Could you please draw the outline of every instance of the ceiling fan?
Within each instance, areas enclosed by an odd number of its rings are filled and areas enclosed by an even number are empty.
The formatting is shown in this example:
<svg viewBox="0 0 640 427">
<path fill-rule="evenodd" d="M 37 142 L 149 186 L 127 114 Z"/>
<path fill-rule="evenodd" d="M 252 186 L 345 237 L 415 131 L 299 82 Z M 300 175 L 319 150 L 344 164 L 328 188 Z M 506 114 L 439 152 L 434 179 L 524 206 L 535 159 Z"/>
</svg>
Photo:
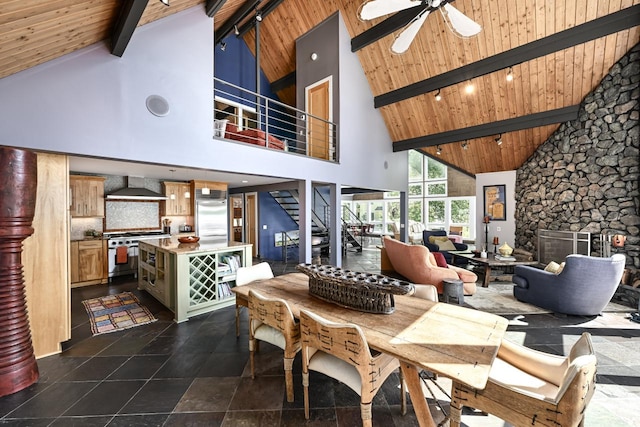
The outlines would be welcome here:
<svg viewBox="0 0 640 427">
<path fill-rule="evenodd" d="M 372 0 L 362 4 L 359 15 L 362 20 L 370 20 L 382 16 L 418 6 L 423 6 L 420 11 L 405 27 L 396 37 L 390 49 L 395 53 L 403 53 L 407 50 L 431 11 L 440 10 L 445 21 L 454 33 L 462 37 L 470 37 L 479 33 L 482 29 L 480 25 L 472 20 L 450 4 L 450 0 Z"/>
</svg>

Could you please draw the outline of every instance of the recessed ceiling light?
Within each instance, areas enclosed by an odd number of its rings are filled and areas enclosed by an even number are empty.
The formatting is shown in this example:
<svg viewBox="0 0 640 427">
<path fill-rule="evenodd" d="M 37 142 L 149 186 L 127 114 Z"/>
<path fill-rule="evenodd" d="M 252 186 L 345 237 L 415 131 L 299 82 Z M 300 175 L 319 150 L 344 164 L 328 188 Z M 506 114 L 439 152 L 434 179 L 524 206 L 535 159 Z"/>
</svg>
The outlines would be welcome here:
<svg viewBox="0 0 640 427">
<path fill-rule="evenodd" d="M 248 183 L 248 180 L 243 180 L 240 182 L 244 183 Z"/>
</svg>

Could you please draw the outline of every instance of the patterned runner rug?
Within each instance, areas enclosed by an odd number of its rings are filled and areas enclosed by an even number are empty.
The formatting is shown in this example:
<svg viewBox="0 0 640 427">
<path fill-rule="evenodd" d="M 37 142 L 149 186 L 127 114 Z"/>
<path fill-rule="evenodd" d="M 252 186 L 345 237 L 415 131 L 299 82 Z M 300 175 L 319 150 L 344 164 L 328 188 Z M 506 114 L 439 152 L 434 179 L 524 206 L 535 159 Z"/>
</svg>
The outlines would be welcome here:
<svg viewBox="0 0 640 427">
<path fill-rule="evenodd" d="M 124 292 L 119 294 L 85 300 L 83 304 L 90 318 L 91 329 L 94 336 L 96 335 L 118 331 L 154 322 L 157 320 L 147 308 L 141 305 L 135 295 L 130 292 Z"/>
</svg>

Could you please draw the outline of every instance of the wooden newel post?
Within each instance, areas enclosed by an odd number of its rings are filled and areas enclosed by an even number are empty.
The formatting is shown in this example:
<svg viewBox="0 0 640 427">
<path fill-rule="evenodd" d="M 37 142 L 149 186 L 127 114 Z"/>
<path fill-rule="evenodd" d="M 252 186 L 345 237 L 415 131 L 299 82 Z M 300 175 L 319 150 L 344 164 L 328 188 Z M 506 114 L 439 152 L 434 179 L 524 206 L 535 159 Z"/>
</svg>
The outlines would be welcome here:
<svg viewBox="0 0 640 427">
<path fill-rule="evenodd" d="M 7 147 L 0 147 L 0 397 L 22 390 L 37 381 L 39 374 L 34 354 L 26 305 L 22 261 L 21 263 L 22 242 L 33 233 L 32 222 L 35 211 L 37 180 L 37 156 L 33 152 Z"/>
</svg>

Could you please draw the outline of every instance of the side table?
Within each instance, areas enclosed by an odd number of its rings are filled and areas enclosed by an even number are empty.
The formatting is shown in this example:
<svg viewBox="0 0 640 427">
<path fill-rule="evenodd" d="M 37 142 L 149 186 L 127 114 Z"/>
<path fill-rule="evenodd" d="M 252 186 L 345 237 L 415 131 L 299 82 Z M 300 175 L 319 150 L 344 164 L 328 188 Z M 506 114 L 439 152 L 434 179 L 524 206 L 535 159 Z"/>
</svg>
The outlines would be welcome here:
<svg viewBox="0 0 640 427">
<path fill-rule="evenodd" d="M 459 305 L 464 305 L 464 291 L 463 284 L 462 280 L 456 279 L 443 279 L 443 301 L 446 303 L 456 303 Z"/>
</svg>

